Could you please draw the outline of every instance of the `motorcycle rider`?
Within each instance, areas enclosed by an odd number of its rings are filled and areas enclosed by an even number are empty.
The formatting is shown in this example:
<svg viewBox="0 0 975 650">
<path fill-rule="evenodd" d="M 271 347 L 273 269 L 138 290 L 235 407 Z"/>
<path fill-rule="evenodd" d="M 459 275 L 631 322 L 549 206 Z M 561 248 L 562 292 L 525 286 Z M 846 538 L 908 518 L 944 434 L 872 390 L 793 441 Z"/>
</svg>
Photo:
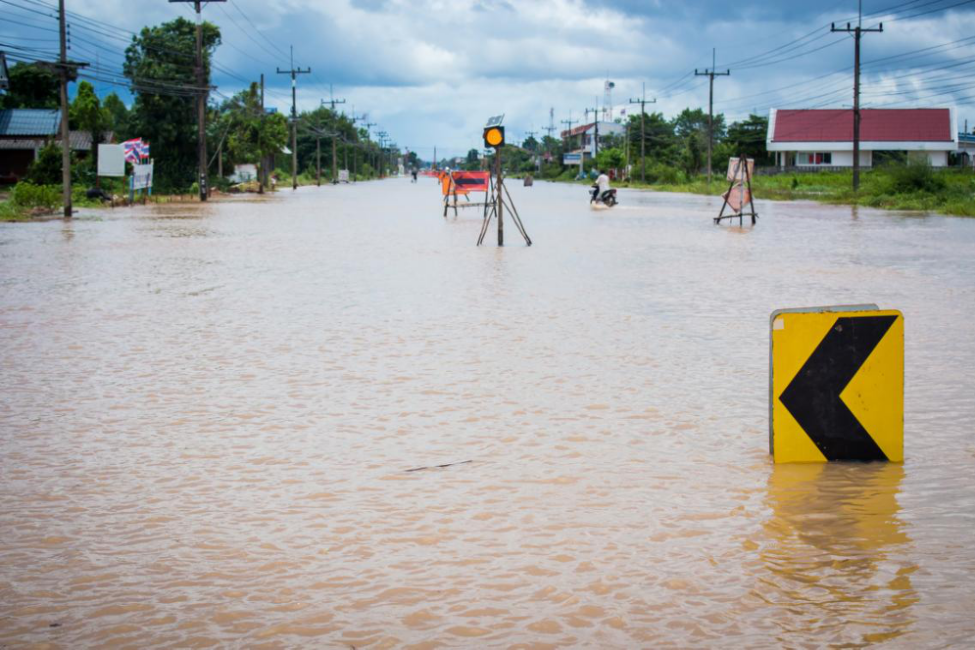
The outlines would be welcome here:
<svg viewBox="0 0 975 650">
<path fill-rule="evenodd" d="M 593 200 L 602 200 L 610 189 L 610 180 L 604 169 L 600 169 L 598 177 L 597 177 L 593 192 Z"/>
</svg>

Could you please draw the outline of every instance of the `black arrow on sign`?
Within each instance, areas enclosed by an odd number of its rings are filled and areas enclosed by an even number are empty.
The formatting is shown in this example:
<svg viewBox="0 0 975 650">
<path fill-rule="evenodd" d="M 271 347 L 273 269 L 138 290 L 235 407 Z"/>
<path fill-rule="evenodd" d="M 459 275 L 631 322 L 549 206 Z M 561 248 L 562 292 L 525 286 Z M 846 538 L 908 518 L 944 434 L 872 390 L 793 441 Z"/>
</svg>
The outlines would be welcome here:
<svg viewBox="0 0 975 650">
<path fill-rule="evenodd" d="M 841 399 L 840 395 L 896 320 L 897 316 L 870 316 L 866 317 L 839 317 L 829 331 L 779 398 L 784 405 L 818 448 L 828 460 L 887 460 L 887 457 Z"/>
</svg>

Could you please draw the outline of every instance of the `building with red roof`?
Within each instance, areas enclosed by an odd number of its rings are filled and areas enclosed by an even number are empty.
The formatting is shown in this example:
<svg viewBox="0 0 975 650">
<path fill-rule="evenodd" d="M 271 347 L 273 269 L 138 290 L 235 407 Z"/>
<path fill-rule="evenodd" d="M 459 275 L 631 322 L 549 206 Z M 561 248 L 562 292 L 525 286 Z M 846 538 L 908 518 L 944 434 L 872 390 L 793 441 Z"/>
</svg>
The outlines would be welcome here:
<svg viewBox="0 0 975 650">
<path fill-rule="evenodd" d="M 934 168 L 948 166 L 948 153 L 958 151 L 958 139 L 955 112 L 952 108 L 929 108 L 895 109 L 872 108 L 860 110 L 860 167 L 872 167 L 874 151 L 907 151 L 910 158 L 926 159 Z M 767 150 L 775 153 L 778 167 L 794 166 L 807 168 L 826 167 L 853 167 L 853 111 L 849 109 L 771 109 L 767 138 Z"/>
</svg>

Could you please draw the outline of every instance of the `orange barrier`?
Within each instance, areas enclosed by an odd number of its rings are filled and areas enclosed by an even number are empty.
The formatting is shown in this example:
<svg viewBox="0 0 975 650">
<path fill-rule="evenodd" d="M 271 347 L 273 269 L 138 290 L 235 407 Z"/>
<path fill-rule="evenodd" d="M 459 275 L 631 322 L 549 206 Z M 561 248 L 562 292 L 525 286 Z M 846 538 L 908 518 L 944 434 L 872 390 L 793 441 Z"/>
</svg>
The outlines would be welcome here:
<svg viewBox="0 0 975 650">
<path fill-rule="evenodd" d="M 471 192 L 489 192 L 490 171 L 454 171 L 449 174 L 443 171 L 439 176 L 442 188 L 442 194 L 445 196 L 449 194 L 467 195 Z"/>
<path fill-rule="evenodd" d="M 486 171 L 455 171 L 452 174 L 458 193 L 467 193 L 472 191 L 485 192 L 489 191 L 489 184 L 490 172 Z"/>
</svg>

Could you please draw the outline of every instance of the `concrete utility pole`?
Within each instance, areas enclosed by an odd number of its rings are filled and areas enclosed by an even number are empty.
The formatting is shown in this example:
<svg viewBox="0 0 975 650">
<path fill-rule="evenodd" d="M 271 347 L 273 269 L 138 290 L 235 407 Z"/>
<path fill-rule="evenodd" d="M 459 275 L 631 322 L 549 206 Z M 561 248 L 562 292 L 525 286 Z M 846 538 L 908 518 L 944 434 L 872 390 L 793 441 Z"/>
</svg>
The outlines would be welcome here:
<svg viewBox="0 0 975 650">
<path fill-rule="evenodd" d="M 258 193 L 263 194 L 265 190 L 265 186 L 267 178 L 267 157 L 262 155 L 261 154 L 260 161 L 259 186 Z M 260 77 L 260 108 L 261 112 L 260 119 L 263 126 L 266 115 L 264 103 L 264 92 L 265 80 L 263 72 Z"/>
<path fill-rule="evenodd" d="M 640 120 L 641 132 L 641 182 L 645 182 L 645 105 L 649 103 L 653 104 L 657 102 L 656 98 L 650 101 L 646 101 L 645 83 L 643 83 L 643 92 L 640 99 L 630 99 L 629 104 L 640 104 L 641 110 Z M 629 151 L 629 145 L 627 142 L 627 154 Z"/>
<path fill-rule="evenodd" d="M 855 42 L 854 102 L 853 115 L 853 189 L 855 193 L 859 188 L 860 164 L 860 122 L 861 118 L 859 106 L 860 84 L 860 43 L 862 34 L 869 32 L 883 32 L 883 26 L 881 22 L 877 28 L 862 28 L 862 1 L 860 1 L 858 11 L 858 23 L 856 27 L 852 27 L 848 22 L 845 28 L 836 28 L 835 23 L 831 24 L 831 32 L 853 33 Z"/>
<path fill-rule="evenodd" d="M 566 138 L 563 138 L 563 142 L 567 144 L 568 139 L 572 137 L 572 125 L 577 123 L 577 120 L 572 120 L 570 111 L 568 120 L 563 120 L 560 122 L 566 126 Z M 584 154 L 580 145 L 580 174 L 582 174 L 583 166 L 583 162 Z"/>
<path fill-rule="evenodd" d="M 71 152 L 69 122 L 69 109 L 67 87 L 70 70 L 88 65 L 81 63 L 69 63 L 67 56 L 66 22 L 65 11 L 65 0 L 59 0 L 59 22 L 60 54 L 57 68 L 59 72 L 60 86 L 61 121 L 60 125 L 62 152 L 63 214 L 66 219 L 72 217 L 71 176 L 71 165 L 70 156 Z M 98 141 L 93 134 L 93 143 Z"/>
<path fill-rule="evenodd" d="M 293 46 L 291 46 L 291 70 L 283 70 L 277 68 L 277 74 L 290 74 L 292 85 L 292 115 L 291 119 L 292 125 L 292 180 L 293 190 L 297 190 L 297 122 L 296 99 L 296 83 L 298 74 L 309 74 L 311 71 L 310 67 L 304 70 L 296 69 L 293 62 Z"/>
<path fill-rule="evenodd" d="M 332 141 L 332 182 L 337 184 L 337 136 L 333 134 Z M 322 106 L 329 104 L 333 117 L 335 121 L 335 105 L 347 103 L 345 99 L 335 99 L 333 93 L 332 84 L 329 84 L 329 90 L 330 98 L 328 102 L 324 100 L 320 101 Z M 333 130 L 338 133 L 337 120 Z"/>
<path fill-rule="evenodd" d="M 713 47 L 712 54 L 712 66 L 710 70 L 706 69 L 702 72 L 695 71 L 695 76 L 707 76 L 710 78 L 709 101 L 709 110 L 708 133 L 709 134 L 707 160 L 708 178 L 708 185 L 710 185 L 712 178 L 712 161 L 713 139 L 713 100 L 714 76 L 730 76 L 730 69 L 722 73 L 715 72 L 715 60 L 716 52 Z"/>
<path fill-rule="evenodd" d="M 363 125 L 367 131 L 367 143 L 371 138 L 371 127 L 376 126 L 376 123 L 368 122 Z M 367 146 L 364 151 L 365 151 L 365 157 L 369 160 L 368 150 Z"/>
<path fill-rule="evenodd" d="M 570 111 L 568 120 L 561 120 L 561 124 L 566 125 L 566 131 L 567 135 L 566 138 L 563 138 L 564 141 L 571 137 L 572 126 L 578 123 L 578 120 L 572 120 L 571 115 L 571 111 Z"/>
<path fill-rule="evenodd" d="M 202 19 L 202 0 L 169 0 L 170 3 L 181 2 L 193 2 L 195 6 L 196 18 L 196 47 L 195 66 L 198 89 L 197 104 L 198 135 L 199 185 L 200 201 L 206 201 L 208 197 L 207 168 L 207 150 L 205 126 L 206 122 L 206 106 L 208 99 L 208 89 L 203 54 Z M 226 0 L 208 0 L 212 2 L 226 2 Z"/>
<path fill-rule="evenodd" d="M 594 125 L 593 153 L 592 155 L 593 161 L 595 164 L 595 159 L 598 152 L 598 148 L 599 128 L 598 130 L 599 115 L 598 102 L 596 108 L 588 108 L 584 110 L 588 119 L 588 113 L 592 112 L 595 116 Z"/>
<path fill-rule="evenodd" d="M 380 131 L 376 134 L 379 139 L 379 162 L 378 166 L 380 179 L 384 178 L 385 157 L 384 148 L 384 141 L 387 141 L 388 133 L 384 131 Z"/>
</svg>

